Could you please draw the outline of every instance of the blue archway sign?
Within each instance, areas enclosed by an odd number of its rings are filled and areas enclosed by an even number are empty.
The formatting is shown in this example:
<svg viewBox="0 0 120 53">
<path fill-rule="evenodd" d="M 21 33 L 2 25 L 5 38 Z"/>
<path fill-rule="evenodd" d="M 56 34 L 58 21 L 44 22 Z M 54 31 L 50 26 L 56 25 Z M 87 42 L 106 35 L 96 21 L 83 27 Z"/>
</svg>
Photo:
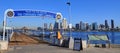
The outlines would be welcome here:
<svg viewBox="0 0 120 53">
<path fill-rule="evenodd" d="M 24 16 L 22 17 L 27 16 L 43 16 L 51 18 L 55 18 L 60 19 L 62 17 L 61 13 L 50 12 L 48 11 L 36 10 L 16 10 L 8 9 L 7 11 L 6 9 L 5 15 L 6 13 L 7 17 L 17 17 L 22 16 L 20 17 Z"/>
<path fill-rule="evenodd" d="M 13 11 L 14 13 L 15 18 L 17 16 L 49 16 L 53 18 L 57 18 L 56 17 L 57 14 L 52 12 L 40 11 L 27 10 L 22 10 L 18 11 Z"/>
<path fill-rule="evenodd" d="M 41 16 L 45 18 L 46 17 L 53 18 L 57 19 L 57 20 L 62 18 L 62 17 L 61 13 L 56 13 L 47 11 L 35 10 L 19 10 L 7 9 L 5 12 L 4 16 L 3 29 L 3 42 L 5 39 L 5 35 L 6 23 L 7 16 L 8 18 L 19 17 L 23 17 L 30 16 L 28 17 L 37 16 Z"/>
</svg>

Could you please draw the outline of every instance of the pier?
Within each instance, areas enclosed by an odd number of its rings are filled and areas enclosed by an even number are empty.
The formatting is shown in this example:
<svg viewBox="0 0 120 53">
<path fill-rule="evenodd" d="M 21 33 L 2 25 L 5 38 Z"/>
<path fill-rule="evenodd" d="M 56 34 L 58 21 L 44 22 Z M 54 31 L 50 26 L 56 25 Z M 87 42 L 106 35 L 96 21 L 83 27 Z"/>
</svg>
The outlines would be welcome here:
<svg viewBox="0 0 120 53">
<path fill-rule="evenodd" d="M 32 37 L 29 35 L 23 34 L 25 33 L 15 32 L 10 40 L 9 44 L 10 46 L 19 45 L 28 45 L 35 44 L 48 43 L 43 41 L 39 39 L 37 38 L 39 37 Z"/>
<path fill-rule="evenodd" d="M 79 51 L 75 51 L 71 49 L 62 47 L 54 46 L 52 46 L 46 42 L 45 42 L 41 40 L 36 37 L 32 37 L 29 35 L 23 34 L 25 33 L 15 32 L 10 40 L 8 47 L 8 50 L 4 51 L 1 51 L 1 53 L 119 53 L 120 52 L 120 48 L 86 48 L 83 50 Z"/>
</svg>

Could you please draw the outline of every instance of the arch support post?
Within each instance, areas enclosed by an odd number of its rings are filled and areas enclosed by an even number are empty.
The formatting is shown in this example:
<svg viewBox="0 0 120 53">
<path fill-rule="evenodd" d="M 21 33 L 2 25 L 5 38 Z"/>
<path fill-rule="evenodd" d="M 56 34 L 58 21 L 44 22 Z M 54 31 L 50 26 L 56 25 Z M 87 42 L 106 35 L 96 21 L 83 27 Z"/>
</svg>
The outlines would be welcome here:
<svg viewBox="0 0 120 53">
<path fill-rule="evenodd" d="M 5 37 L 6 27 L 6 14 L 4 14 L 4 18 L 3 25 L 3 41 L 5 41 Z"/>
</svg>

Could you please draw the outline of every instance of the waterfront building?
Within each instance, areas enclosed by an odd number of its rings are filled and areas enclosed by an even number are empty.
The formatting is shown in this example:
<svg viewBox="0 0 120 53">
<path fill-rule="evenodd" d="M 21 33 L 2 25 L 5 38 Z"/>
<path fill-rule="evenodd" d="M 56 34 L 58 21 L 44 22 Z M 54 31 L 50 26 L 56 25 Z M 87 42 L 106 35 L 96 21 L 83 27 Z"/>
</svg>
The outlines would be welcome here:
<svg viewBox="0 0 120 53">
<path fill-rule="evenodd" d="M 51 30 L 53 30 L 53 25 L 54 24 L 50 23 L 49 28 Z"/>
<path fill-rule="evenodd" d="M 89 25 L 89 29 L 87 30 L 92 30 L 92 25 Z"/>
<path fill-rule="evenodd" d="M 89 24 L 87 23 L 85 24 L 86 30 L 89 30 Z"/>
<path fill-rule="evenodd" d="M 80 20 L 79 29 L 82 30 L 87 30 L 88 28 L 88 23 L 84 23 L 81 21 Z"/>
<path fill-rule="evenodd" d="M 59 28 L 59 24 L 56 20 L 54 26 L 54 30 L 58 30 Z"/>
<path fill-rule="evenodd" d="M 62 23 L 59 23 L 58 19 L 57 21 L 56 19 L 54 26 L 54 30 L 56 30 L 61 29 Z"/>
<path fill-rule="evenodd" d="M 61 29 L 62 27 L 62 23 L 59 23 L 58 21 L 58 29 Z"/>
<path fill-rule="evenodd" d="M 114 29 L 114 21 L 115 20 L 111 19 L 111 29 Z"/>
<path fill-rule="evenodd" d="M 99 30 L 105 30 L 105 25 L 101 24 L 99 26 Z"/>
<path fill-rule="evenodd" d="M 63 18 L 62 21 L 62 29 L 67 29 L 67 25 L 68 26 L 66 18 Z"/>
<path fill-rule="evenodd" d="M 106 19 L 105 22 L 105 29 L 109 29 L 108 23 Z"/>
<path fill-rule="evenodd" d="M 119 27 L 117 25 L 116 30 L 117 31 L 119 31 Z"/>
<path fill-rule="evenodd" d="M 86 30 L 85 23 L 82 23 L 81 26 L 81 30 Z"/>
<path fill-rule="evenodd" d="M 79 24 L 76 24 L 75 27 L 76 30 L 79 30 Z"/>
<path fill-rule="evenodd" d="M 63 26 L 61 21 L 59 25 L 60 28 L 58 29 L 63 29 Z"/>
<path fill-rule="evenodd" d="M 44 29 L 47 30 L 48 29 L 47 24 L 48 23 L 44 23 Z"/>
<path fill-rule="evenodd" d="M 98 26 L 96 22 L 92 23 L 92 30 L 98 30 Z"/>
<path fill-rule="evenodd" d="M 95 25 L 95 30 L 98 30 L 98 26 L 96 22 Z"/>
<path fill-rule="evenodd" d="M 81 31 L 82 27 L 82 22 L 81 20 L 79 25 L 81 26 L 79 27 Z"/>
</svg>

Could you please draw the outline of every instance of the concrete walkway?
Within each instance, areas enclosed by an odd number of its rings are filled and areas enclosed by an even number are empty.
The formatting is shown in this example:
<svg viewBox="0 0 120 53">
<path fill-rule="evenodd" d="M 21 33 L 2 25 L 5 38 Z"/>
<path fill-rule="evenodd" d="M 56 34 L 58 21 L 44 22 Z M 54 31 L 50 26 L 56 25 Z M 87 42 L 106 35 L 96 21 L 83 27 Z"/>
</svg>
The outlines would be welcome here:
<svg viewBox="0 0 120 53">
<path fill-rule="evenodd" d="M 120 48 L 89 48 L 85 49 L 82 51 L 74 51 L 70 49 L 66 48 L 59 47 L 55 46 L 51 46 L 47 44 L 41 44 L 37 45 L 28 45 L 24 46 L 26 45 L 22 46 L 10 46 L 8 50 L 9 51 L 4 51 L 4 53 L 120 53 Z"/>
</svg>

